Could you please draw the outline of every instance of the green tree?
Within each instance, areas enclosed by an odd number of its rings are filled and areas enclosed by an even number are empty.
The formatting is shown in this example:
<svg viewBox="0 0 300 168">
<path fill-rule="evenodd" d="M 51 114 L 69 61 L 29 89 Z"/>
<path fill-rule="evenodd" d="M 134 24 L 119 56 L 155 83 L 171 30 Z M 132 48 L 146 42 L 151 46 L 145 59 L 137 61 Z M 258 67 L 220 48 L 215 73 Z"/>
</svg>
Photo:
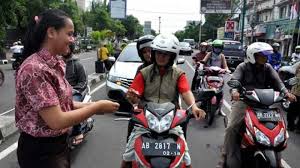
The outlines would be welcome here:
<svg viewBox="0 0 300 168">
<path fill-rule="evenodd" d="M 135 39 L 143 35 L 143 26 L 139 23 L 138 19 L 133 16 L 134 15 L 131 15 L 127 16 L 123 21 L 122 19 L 122 24 L 123 24 L 127 31 L 125 34 L 128 39 Z"/>
<path fill-rule="evenodd" d="M 106 8 L 106 6 L 101 3 L 92 2 L 92 6 L 90 11 L 86 13 L 86 16 L 85 21 L 87 25 L 92 27 L 94 31 L 95 30 L 102 30 L 110 27 L 112 23 L 112 19 L 111 19 L 109 14 Z"/>
<path fill-rule="evenodd" d="M 52 7 L 60 9 L 64 11 L 70 16 L 73 21 L 75 28 L 75 32 L 83 32 L 84 28 L 84 26 L 83 21 L 81 16 L 83 13 L 79 8 L 77 5 L 76 1 L 72 0 L 65 0 L 64 3 L 54 3 L 50 4 L 50 8 L 52 5 Z"/>
<path fill-rule="evenodd" d="M 120 20 L 112 20 L 112 24 L 111 24 L 110 28 L 114 33 L 115 31 L 115 35 L 118 37 L 123 37 L 125 35 L 126 29 Z"/>
</svg>

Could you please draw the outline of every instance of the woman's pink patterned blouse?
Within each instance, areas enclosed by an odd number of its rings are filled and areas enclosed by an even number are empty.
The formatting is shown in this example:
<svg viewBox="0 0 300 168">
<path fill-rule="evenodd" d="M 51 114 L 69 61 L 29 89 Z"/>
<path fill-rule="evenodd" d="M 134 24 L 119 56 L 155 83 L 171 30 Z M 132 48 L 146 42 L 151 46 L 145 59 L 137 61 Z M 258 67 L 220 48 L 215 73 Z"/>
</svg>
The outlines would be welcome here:
<svg viewBox="0 0 300 168">
<path fill-rule="evenodd" d="M 16 98 L 15 115 L 16 125 L 21 131 L 36 137 L 52 137 L 61 135 L 64 130 L 54 130 L 48 127 L 44 120 L 40 117 L 39 112 L 44 108 L 52 106 L 59 105 L 64 113 L 73 109 L 72 93 L 72 89 L 71 87 L 65 78 L 65 64 L 61 58 L 55 55 L 51 55 L 47 49 L 43 49 L 38 52 L 33 54 L 24 61 L 17 72 L 16 77 Z"/>
</svg>

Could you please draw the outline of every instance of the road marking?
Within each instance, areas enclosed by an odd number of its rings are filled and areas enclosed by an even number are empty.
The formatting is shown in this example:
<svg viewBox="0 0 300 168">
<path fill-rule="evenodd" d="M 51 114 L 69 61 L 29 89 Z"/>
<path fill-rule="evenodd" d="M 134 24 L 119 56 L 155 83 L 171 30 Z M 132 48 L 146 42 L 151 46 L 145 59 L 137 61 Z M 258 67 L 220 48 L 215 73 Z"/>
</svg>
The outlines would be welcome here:
<svg viewBox="0 0 300 168">
<path fill-rule="evenodd" d="M 231 106 L 224 98 L 223 103 L 223 105 L 227 108 L 230 113 L 231 109 Z M 281 162 L 284 168 L 291 168 L 287 163 L 285 160 L 281 159 Z M 188 66 L 194 71 L 195 71 L 194 67 L 187 61 L 186 61 Z M 231 76 L 233 75 L 231 74 L 230 74 Z"/>
<path fill-rule="evenodd" d="M 91 60 L 92 59 L 96 59 L 93 57 L 89 57 L 91 58 L 79 59 L 82 61 Z"/>
<path fill-rule="evenodd" d="M 285 160 L 281 159 L 282 166 L 285 168 L 291 168 L 287 163 Z"/>
<path fill-rule="evenodd" d="M 106 83 L 104 81 L 101 85 L 92 90 L 90 94 L 92 95 L 93 94 L 104 86 L 105 86 Z"/>
<path fill-rule="evenodd" d="M 185 61 L 190 68 L 194 71 L 195 71 L 195 69 L 187 60 Z"/>
<path fill-rule="evenodd" d="M 7 156 L 8 155 L 15 150 L 16 150 L 16 149 L 18 145 L 18 143 L 16 142 L 10 146 L 6 149 L 1 152 L 0 155 L 0 160 L 1 160 Z"/>
<path fill-rule="evenodd" d="M 11 109 L 7 111 L 0 114 L 0 116 L 4 115 L 11 112 L 12 111 L 16 109 L 14 108 L 12 109 Z"/>
</svg>

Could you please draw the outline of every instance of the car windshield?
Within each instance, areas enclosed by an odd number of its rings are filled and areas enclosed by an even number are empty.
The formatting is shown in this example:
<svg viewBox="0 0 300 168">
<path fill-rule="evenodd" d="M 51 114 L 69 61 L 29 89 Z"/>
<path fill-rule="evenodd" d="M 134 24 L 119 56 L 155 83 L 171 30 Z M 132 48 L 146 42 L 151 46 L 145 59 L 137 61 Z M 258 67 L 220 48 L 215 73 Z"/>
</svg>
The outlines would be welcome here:
<svg viewBox="0 0 300 168">
<path fill-rule="evenodd" d="M 138 54 L 137 50 L 136 45 L 129 45 L 125 48 L 124 49 L 119 56 L 118 59 L 119 62 L 142 62 L 142 61 L 138 55 Z"/>
<path fill-rule="evenodd" d="M 224 45 L 224 49 L 227 50 L 242 50 L 242 45 L 239 43 L 235 43 L 225 42 Z"/>
<path fill-rule="evenodd" d="M 185 42 L 180 42 L 180 46 L 183 47 L 189 47 L 190 46 L 189 43 Z"/>
</svg>

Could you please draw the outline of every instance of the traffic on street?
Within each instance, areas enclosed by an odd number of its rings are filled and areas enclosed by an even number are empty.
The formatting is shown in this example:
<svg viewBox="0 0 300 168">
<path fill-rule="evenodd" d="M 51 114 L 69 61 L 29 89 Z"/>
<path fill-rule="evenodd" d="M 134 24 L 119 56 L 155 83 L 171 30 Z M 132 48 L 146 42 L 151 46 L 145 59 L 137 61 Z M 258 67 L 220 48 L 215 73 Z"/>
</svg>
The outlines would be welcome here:
<svg viewBox="0 0 300 168">
<path fill-rule="evenodd" d="M 125 118 L 122 116 L 117 116 L 113 114 L 108 114 L 104 115 L 98 115 L 94 117 L 95 121 L 94 127 L 82 144 L 71 152 L 72 167 L 76 168 L 87 167 L 91 168 L 102 167 L 119 167 L 121 162 L 122 156 L 126 143 L 128 121 L 124 120 L 118 121 L 119 118 Z M 189 124 L 187 134 L 187 142 L 188 140 L 192 160 L 192 164 L 196 167 L 216 167 L 216 166 L 222 154 L 224 134 L 225 129 L 223 116 L 217 115 L 216 120 L 210 128 L 204 128 L 206 122 L 202 121 L 197 121 L 193 119 Z M 5 99 L 1 99 L 1 108 L 5 107 L 5 111 L 1 114 L 7 116 L 14 115 L 14 99 L 12 94 L 14 93 L 14 84 L 13 80 L 14 76 L 14 72 L 8 64 L 0 67 L 4 69 L 7 76 L 8 81 L 6 81 L 4 86 L 0 88 L 1 92 L 1 95 L 5 95 Z M 18 167 L 18 164 L 16 156 L 16 144 L 19 135 L 18 131 L 3 142 L 0 147 L 0 167 Z M 284 166 L 287 168 L 290 167 L 297 167 L 298 163 L 298 158 L 300 146 L 300 135 L 290 132 L 289 134 L 288 147 L 283 153 Z M 81 53 L 79 57 L 88 74 L 94 73 L 94 62 L 96 59 L 96 51 L 90 51 L 92 52 Z M 97 100 L 108 99 L 106 92 L 105 80 L 104 80 L 91 87 L 92 97 L 93 100 Z M 179 65 L 180 68 L 184 70 L 188 78 L 190 84 L 194 74 L 195 67 L 192 64 L 192 56 L 180 56 L 185 59 L 184 65 Z M 223 103 L 222 109 L 227 116 L 230 111 L 231 103 L 231 99 L 228 86 L 225 83 L 224 91 L 225 99 Z M 227 82 L 231 75 L 226 75 L 225 80 Z M 197 53 L 196 49 L 193 53 Z M 4 112 L 10 111 L 8 114 Z"/>
</svg>

